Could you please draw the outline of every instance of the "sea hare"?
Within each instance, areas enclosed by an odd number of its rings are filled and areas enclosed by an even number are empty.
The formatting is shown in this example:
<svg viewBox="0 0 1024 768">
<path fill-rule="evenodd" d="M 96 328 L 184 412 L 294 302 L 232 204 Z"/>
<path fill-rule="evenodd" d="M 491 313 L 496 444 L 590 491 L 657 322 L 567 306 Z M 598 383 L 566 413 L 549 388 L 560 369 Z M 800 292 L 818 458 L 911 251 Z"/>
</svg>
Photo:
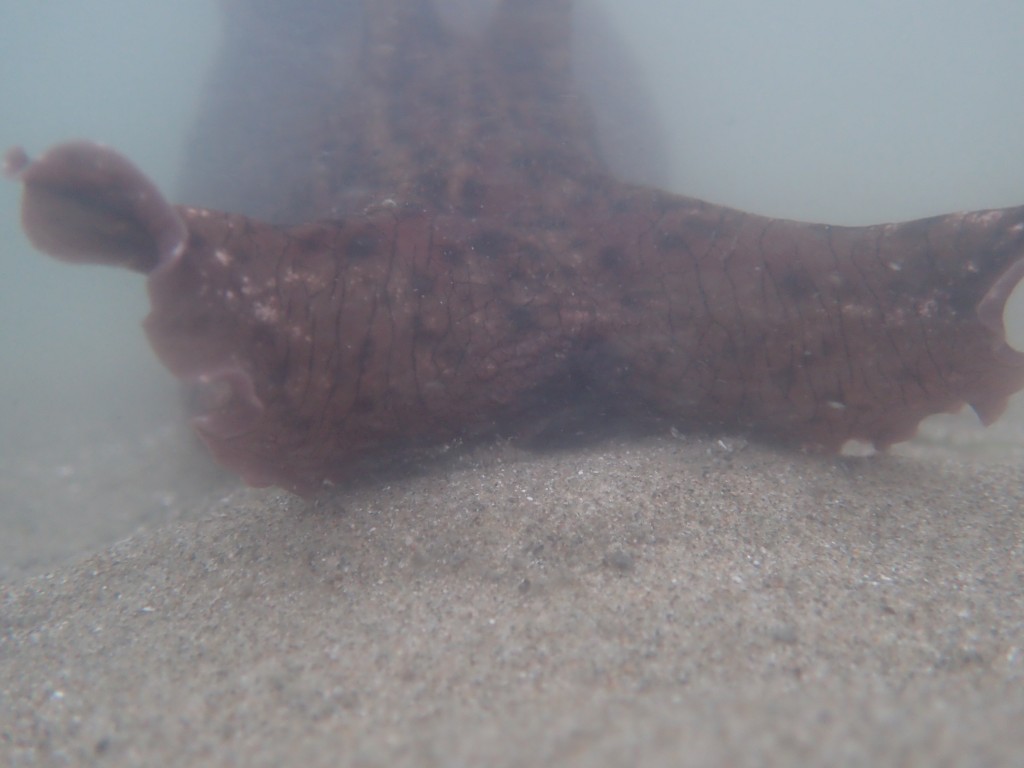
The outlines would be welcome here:
<svg viewBox="0 0 1024 768">
<path fill-rule="evenodd" d="M 31 161 L 18 149 L 7 153 L 7 171 L 24 184 L 23 225 L 36 247 L 67 262 L 112 264 L 146 273 L 153 310 L 144 325 L 157 356 L 192 390 L 196 429 L 217 459 L 255 485 L 277 485 L 306 494 L 398 452 L 463 438 L 522 431 L 525 425 L 585 401 L 633 419 L 707 430 L 740 430 L 831 452 L 855 438 L 882 448 L 912 436 L 921 418 L 970 404 L 987 425 L 999 417 L 1009 396 L 1024 386 L 1024 357 L 1004 341 L 1004 303 L 1024 272 L 1024 207 L 953 214 L 899 224 L 841 227 L 771 219 L 616 180 L 607 172 L 595 148 L 585 106 L 573 93 L 566 53 L 570 4 L 561 0 L 504 0 L 482 34 L 460 36 L 439 23 L 427 1 L 339 2 L 338 23 L 359 22 L 322 35 L 347 67 L 322 122 L 293 148 L 309 170 L 259 200 L 268 223 L 244 215 L 170 204 L 130 162 L 99 144 L 66 143 Z"/>
</svg>

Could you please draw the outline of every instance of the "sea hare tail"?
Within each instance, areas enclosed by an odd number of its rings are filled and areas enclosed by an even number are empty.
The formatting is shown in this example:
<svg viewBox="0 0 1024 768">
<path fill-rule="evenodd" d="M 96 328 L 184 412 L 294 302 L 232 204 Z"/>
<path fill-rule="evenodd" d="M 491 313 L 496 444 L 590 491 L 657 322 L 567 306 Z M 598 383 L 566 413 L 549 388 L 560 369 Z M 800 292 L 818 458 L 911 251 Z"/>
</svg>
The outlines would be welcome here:
<svg viewBox="0 0 1024 768">
<path fill-rule="evenodd" d="M 970 405 L 986 425 L 998 419 L 1010 397 L 1024 386 L 1024 355 L 1007 344 L 1002 320 L 1007 300 L 1024 275 L 1024 207 L 953 214 L 908 222 L 865 227 L 836 227 L 764 218 L 682 198 L 634 191 L 603 217 L 595 262 L 614 272 L 623 286 L 617 328 L 609 343 L 628 365 L 630 387 L 652 407 L 680 423 L 746 429 L 826 450 L 837 450 L 848 440 L 861 440 L 882 448 L 912 437 L 922 418 Z"/>
<path fill-rule="evenodd" d="M 9 151 L 5 159 L 5 173 L 23 183 L 22 221 L 25 232 L 37 248 L 63 261 L 118 266 L 147 274 L 183 252 L 187 238 L 187 230 L 179 215 L 162 196 L 156 186 L 125 158 L 108 148 L 88 142 L 74 142 L 55 147 L 33 162 L 18 147 Z"/>
</svg>

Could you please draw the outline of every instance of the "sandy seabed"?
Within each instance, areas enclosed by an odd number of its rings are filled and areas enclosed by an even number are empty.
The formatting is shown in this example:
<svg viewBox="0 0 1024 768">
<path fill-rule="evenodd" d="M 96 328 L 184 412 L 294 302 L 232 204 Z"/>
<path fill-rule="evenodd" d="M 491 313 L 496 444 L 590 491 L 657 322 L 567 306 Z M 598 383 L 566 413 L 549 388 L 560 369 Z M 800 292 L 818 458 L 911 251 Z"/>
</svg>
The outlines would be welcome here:
<svg viewBox="0 0 1024 768">
<path fill-rule="evenodd" d="M 2 470 L 0 654 L 0 763 L 7 765 L 611 766 L 628 765 L 1013 765 L 1024 755 L 1024 442 L 1019 414 L 987 434 L 941 423 L 895 454 L 868 458 L 820 458 L 731 438 L 651 436 L 535 455 L 502 443 L 458 454 L 422 471 L 333 490 L 312 503 L 275 491 L 247 490 L 213 471 L 173 420 L 134 445 L 91 443 L 88 458 L 52 466 L 29 450 Z"/>
</svg>

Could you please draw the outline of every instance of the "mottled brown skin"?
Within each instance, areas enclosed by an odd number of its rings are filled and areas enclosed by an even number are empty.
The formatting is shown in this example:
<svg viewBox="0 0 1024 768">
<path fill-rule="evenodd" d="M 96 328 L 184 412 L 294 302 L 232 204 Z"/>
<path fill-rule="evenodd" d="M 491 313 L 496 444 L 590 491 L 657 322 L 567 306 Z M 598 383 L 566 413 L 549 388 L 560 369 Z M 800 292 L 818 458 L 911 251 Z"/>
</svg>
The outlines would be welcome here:
<svg viewBox="0 0 1024 768">
<path fill-rule="evenodd" d="M 386 199 L 474 216 L 535 219 L 547 212 L 560 210 L 577 191 L 599 181 L 606 171 L 593 133 L 588 105 L 575 88 L 569 47 L 573 7 L 571 0 L 497 0 L 491 22 L 476 36 L 445 27 L 429 0 L 317 0 L 299 5 L 288 0 L 226 0 L 225 40 L 218 65 L 214 66 L 181 180 L 180 195 L 198 206 L 238 212 L 277 224 L 293 224 L 345 216 Z"/>
<path fill-rule="evenodd" d="M 304 494 L 349 476 L 366 462 L 459 438 L 523 430 L 525 424 L 587 400 L 638 420 L 658 419 L 688 428 L 747 430 L 796 444 L 834 450 L 853 437 L 884 447 L 912 436 L 921 417 L 971 404 L 987 424 L 999 416 L 1009 395 L 1024 386 L 1024 357 L 1005 344 L 1002 322 L 1004 302 L 1024 272 L 1024 207 L 946 216 L 901 224 L 846 228 L 769 219 L 614 180 L 593 155 L 585 115 L 568 91 L 564 44 L 569 2 L 528 0 L 498 6 L 507 19 L 487 33 L 512 39 L 447 43 L 410 70 L 394 60 L 434 50 L 437 29 L 416 43 L 430 16 L 430 3 L 389 1 L 358 8 L 365 26 L 356 71 L 375 84 L 363 91 L 356 77 L 345 88 L 361 108 L 339 106 L 340 118 L 356 138 L 380 142 L 361 172 L 348 151 L 336 153 L 331 179 L 294 185 L 278 196 L 260 196 L 270 219 L 284 222 L 308 210 L 327 220 L 284 227 L 206 209 L 171 207 L 136 169 L 110 150 L 83 143 L 59 146 L 35 162 L 11 152 L 7 166 L 25 185 L 23 225 L 38 247 L 63 259 L 115 264 L 148 273 L 153 310 L 145 327 L 160 360 L 193 388 L 197 429 L 218 459 L 255 485 L 276 484 Z M 443 114 L 462 130 L 461 141 L 447 143 L 430 123 L 439 107 L 389 90 L 388 64 L 428 88 L 454 87 Z M 350 174 L 380 185 L 378 195 L 345 199 Z M 516 66 L 504 58 L 528 43 L 538 47 Z M 402 54 L 381 53 L 385 40 L 406 40 Z M 292 148 L 313 158 L 318 138 Z M 411 112 L 382 107 L 395 98 Z"/>
</svg>

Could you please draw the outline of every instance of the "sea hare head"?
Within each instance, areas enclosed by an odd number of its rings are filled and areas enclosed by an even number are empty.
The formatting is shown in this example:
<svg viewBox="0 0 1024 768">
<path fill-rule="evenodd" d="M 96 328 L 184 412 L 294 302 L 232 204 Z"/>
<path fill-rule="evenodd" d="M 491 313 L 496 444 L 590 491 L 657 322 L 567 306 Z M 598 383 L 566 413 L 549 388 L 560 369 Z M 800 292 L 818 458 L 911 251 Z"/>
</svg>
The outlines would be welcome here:
<svg viewBox="0 0 1024 768">
<path fill-rule="evenodd" d="M 256 427 L 264 410 L 245 362 L 238 357 L 238 327 L 223 299 L 224 290 L 203 267 L 204 260 L 216 259 L 219 251 L 204 241 L 204 232 L 221 230 L 223 217 L 192 209 L 178 209 L 170 205 L 152 182 L 129 161 L 108 148 L 93 143 L 79 142 L 57 146 L 33 162 L 18 148 L 6 153 L 5 172 L 23 183 L 22 221 L 25 232 L 36 247 L 59 259 L 73 263 L 117 266 L 148 274 L 152 311 L 144 323 L 152 345 L 164 364 L 186 383 L 197 415 L 192 424 L 216 456 L 257 485 L 274 481 L 249 462 L 235 457 L 230 445 Z M 191 236 L 187 216 L 200 222 Z"/>
<path fill-rule="evenodd" d="M 108 148 L 88 142 L 76 142 L 57 146 L 32 163 L 18 147 L 9 151 L 5 159 L 5 172 L 23 183 L 22 221 L 25 232 L 36 247 L 59 259 L 75 263 L 90 263 L 119 266 L 146 273 L 172 261 L 184 251 L 188 232 L 180 216 L 166 201 L 154 184 L 126 159 Z"/>
</svg>

